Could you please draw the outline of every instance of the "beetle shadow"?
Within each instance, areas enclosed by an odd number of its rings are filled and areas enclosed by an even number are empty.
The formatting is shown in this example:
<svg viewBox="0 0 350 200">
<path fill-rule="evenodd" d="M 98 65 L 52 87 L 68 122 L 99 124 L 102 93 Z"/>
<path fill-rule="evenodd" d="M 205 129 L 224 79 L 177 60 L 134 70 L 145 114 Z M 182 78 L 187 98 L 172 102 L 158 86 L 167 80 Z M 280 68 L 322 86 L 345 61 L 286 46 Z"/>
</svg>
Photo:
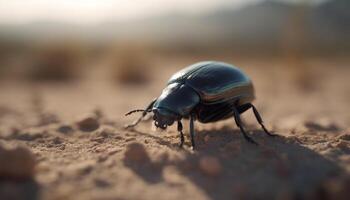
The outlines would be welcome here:
<svg viewBox="0 0 350 200">
<path fill-rule="evenodd" d="M 141 163 L 139 163 L 124 159 L 124 165 L 130 169 L 137 175 L 141 178 L 146 182 L 150 184 L 155 184 L 160 182 L 163 180 L 162 175 L 162 171 L 163 165 L 159 163 L 155 163 L 150 160 L 146 160 Z"/>
<path fill-rule="evenodd" d="M 327 198 L 327 191 L 324 187 L 325 183 L 344 175 L 344 170 L 336 163 L 326 158 L 310 149 L 303 146 L 296 137 L 286 137 L 282 136 L 274 137 L 267 136 L 264 132 L 259 129 L 254 129 L 248 134 L 260 144 L 258 146 L 250 143 L 245 140 L 239 130 L 228 127 L 224 127 L 219 129 L 206 131 L 197 131 L 196 138 L 196 151 L 191 151 L 188 147 L 190 144 L 188 136 L 186 139 L 186 148 L 180 150 L 176 142 L 168 142 L 178 138 L 175 133 L 169 138 L 160 137 L 134 130 L 133 132 L 155 141 L 157 144 L 166 146 L 175 151 L 180 151 L 184 154 L 184 159 L 173 161 L 166 160 L 154 162 L 149 160 L 142 164 L 134 163 L 124 160 L 124 164 L 127 166 L 146 182 L 150 184 L 156 184 L 164 181 L 163 174 L 163 169 L 167 166 L 174 166 L 178 172 L 189 180 L 206 194 L 209 199 L 322 199 Z M 206 157 L 215 158 L 220 164 L 221 168 L 217 174 L 211 174 L 205 171 L 206 166 L 200 166 L 199 163 Z M 213 165 L 210 162 L 206 165 Z"/>
<path fill-rule="evenodd" d="M 125 166 L 132 170 L 132 171 L 146 182 L 150 184 L 155 184 L 160 182 L 163 181 L 162 172 L 162 168 L 163 170 L 164 166 L 170 164 L 165 160 L 159 160 L 155 162 L 151 160 L 147 153 L 146 154 L 146 149 L 145 149 L 142 144 L 139 151 L 143 152 L 144 156 L 144 157 L 141 162 L 137 162 L 130 160 L 126 158 L 123 161 Z M 174 145 L 160 137 L 146 133 L 137 130 L 133 130 L 133 133 L 136 133 L 137 135 L 142 136 L 148 139 L 155 141 L 155 143 L 172 148 L 176 148 L 179 149 L 179 147 L 174 146 Z"/>
<path fill-rule="evenodd" d="M 189 153 L 184 161 L 177 164 L 179 171 L 205 192 L 210 199 L 274 199 L 278 198 L 287 199 L 319 199 L 325 195 L 322 185 L 329 180 L 344 174 L 344 170 L 334 162 L 327 159 L 321 155 L 301 145 L 296 138 L 290 138 L 282 136 L 274 137 L 270 137 L 260 130 L 254 130 L 250 132 L 250 136 L 258 142 L 258 146 L 247 142 L 238 130 L 230 128 L 223 128 L 215 131 L 199 131 L 196 138 L 197 146 L 195 153 Z M 199 164 L 203 158 L 208 157 L 214 157 L 220 163 L 221 169 L 215 174 L 208 174 L 205 169 L 211 165 L 215 165 L 215 163 L 206 163 L 207 166 L 200 167 Z M 192 168 L 184 167 L 192 164 Z"/>
<path fill-rule="evenodd" d="M 151 139 L 160 145 L 163 145 L 173 149 L 176 148 L 178 149 L 178 146 L 175 145 L 159 136 L 157 136 L 147 133 L 142 132 L 137 130 L 133 130 L 133 132 L 137 134 L 145 137 Z"/>
<path fill-rule="evenodd" d="M 35 180 L 31 178 L 27 179 L 22 179 L 18 180 L 9 178 L 0 178 L 0 199 L 18 199 L 35 200 L 40 199 L 40 186 Z"/>
</svg>

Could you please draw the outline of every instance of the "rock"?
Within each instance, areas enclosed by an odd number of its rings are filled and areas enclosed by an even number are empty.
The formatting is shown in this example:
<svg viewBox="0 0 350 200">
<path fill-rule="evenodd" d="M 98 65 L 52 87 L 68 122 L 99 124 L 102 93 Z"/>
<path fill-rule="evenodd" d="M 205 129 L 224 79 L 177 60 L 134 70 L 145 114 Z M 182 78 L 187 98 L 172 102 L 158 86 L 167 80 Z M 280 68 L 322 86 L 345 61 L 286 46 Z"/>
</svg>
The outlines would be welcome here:
<svg viewBox="0 0 350 200">
<path fill-rule="evenodd" d="M 94 181 L 95 185 L 100 188 L 104 188 L 112 186 L 111 185 L 111 183 L 107 180 L 99 178 L 95 178 Z"/>
<path fill-rule="evenodd" d="M 17 136 L 16 135 L 16 139 L 26 141 L 33 141 L 37 139 L 43 138 L 41 133 L 33 133 L 35 134 L 29 133 L 24 133 L 22 134 L 21 134 Z"/>
<path fill-rule="evenodd" d="M 150 160 L 150 159 L 147 152 L 146 151 L 143 145 L 139 143 L 132 143 L 128 145 L 124 155 L 125 157 L 124 159 L 127 161 L 135 162 L 140 163 L 145 162 L 149 162 Z"/>
<path fill-rule="evenodd" d="M 46 131 L 40 130 L 33 128 L 31 128 L 23 132 L 18 132 L 18 133 L 11 136 L 14 139 L 26 141 L 32 141 L 43 138 L 49 134 Z"/>
<path fill-rule="evenodd" d="M 128 137 L 130 138 L 126 138 L 125 141 L 125 142 L 129 142 L 137 140 L 133 137 Z"/>
<path fill-rule="evenodd" d="M 99 143 L 103 143 L 105 139 L 104 137 L 98 137 L 94 138 L 92 138 L 89 140 L 95 142 Z"/>
<path fill-rule="evenodd" d="M 30 178 L 34 176 L 35 171 L 36 161 L 35 157 L 31 151 L 27 148 L 22 146 L 8 147 L 1 145 L 0 146 L 0 177 L 13 178 L 20 178 L 18 179 L 26 178 Z"/>
<path fill-rule="evenodd" d="M 104 138 L 108 138 L 112 136 L 114 136 L 114 129 L 109 127 L 104 127 L 95 132 L 95 135 L 98 137 Z"/>
<path fill-rule="evenodd" d="M 94 131 L 100 127 L 100 123 L 99 122 L 95 116 L 88 116 L 84 117 L 77 122 L 77 125 L 81 131 L 87 132 L 91 132 Z"/>
<path fill-rule="evenodd" d="M 209 176 L 217 176 L 221 173 L 222 169 L 222 166 L 220 162 L 216 157 L 210 156 L 203 156 L 199 161 L 199 167 L 201 171 L 205 174 Z"/>
<path fill-rule="evenodd" d="M 59 132 L 64 134 L 68 134 L 73 132 L 75 130 L 69 125 L 62 125 L 58 127 L 57 130 Z"/>
<path fill-rule="evenodd" d="M 56 138 L 53 138 L 52 143 L 56 145 L 62 144 L 64 142 L 62 138 L 58 137 L 54 137 Z"/>
<path fill-rule="evenodd" d="M 338 135 L 338 139 L 349 141 L 350 141 L 350 134 L 343 134 L 339 136 Z"/>
</svg>

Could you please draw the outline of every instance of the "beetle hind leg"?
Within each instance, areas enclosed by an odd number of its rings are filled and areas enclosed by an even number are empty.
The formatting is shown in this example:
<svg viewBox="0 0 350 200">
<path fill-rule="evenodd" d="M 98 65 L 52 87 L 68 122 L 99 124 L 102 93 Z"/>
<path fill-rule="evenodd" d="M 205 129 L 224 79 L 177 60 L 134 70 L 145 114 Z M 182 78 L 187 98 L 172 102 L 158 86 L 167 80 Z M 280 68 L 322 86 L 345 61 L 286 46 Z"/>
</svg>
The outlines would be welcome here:
<svg viewBox="0 0 350 200">
<path fill-rule="evenodd" d="M 190 133 L 192 148 L 194 151 L 195 147 L 195 143 L 194 139 L 195 135 L 194 124 L 194 114 L 191 114 L 190 119 Z"/>
<path fill-rule="evenodd" d="M 243 124 L 240 117 L 239 113 L 235 107 L 233 107 L 233 112 L 235 121 L 237 125 L 240 129 L 240 130 L 244 137 L 247 141 L 256 145 L 258 145 L 258 143 L 250 137 L 247 134 L 243 126 Z"/>
<path fill-rule="evenodd" d="M 258 122 L 266 134 L 273 137 L 278 136 L 278 135 L 270 133 L 265 126 L 264 127 L 263 121 L 259 113 L 256 108 L 253 104 L 250 104 L 250 105 L 253 110 L 255 116 Z"/>
<path fill-rule="evenodd" d="M 184 137 L 183 130 L 183 126 L 180 120 L 178 122 L 178 126 L 177 127 L 178 131 L 180 134 L 180 142 L 179 147 L 182 148 L 184 143 Z"/>
</svg>

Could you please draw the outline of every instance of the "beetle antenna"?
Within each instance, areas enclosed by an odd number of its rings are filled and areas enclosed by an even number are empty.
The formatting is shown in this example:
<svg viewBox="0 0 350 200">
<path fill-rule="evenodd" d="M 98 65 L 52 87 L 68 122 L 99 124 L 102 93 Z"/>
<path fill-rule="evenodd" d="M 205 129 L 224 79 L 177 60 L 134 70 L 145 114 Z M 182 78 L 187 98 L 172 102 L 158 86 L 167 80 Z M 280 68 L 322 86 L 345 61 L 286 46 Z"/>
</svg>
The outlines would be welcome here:
<svg viewBox="0 0 350 200">
<path fill-rule="evenodd" d="M 137 112 L 143 112 L 146 110 L 142 109 L 137 109 L 130 111 L 124 115 L 127 116 Z"/>
<path fill-rule="evenodd" d="M 127 116 L 137 112 L 149 112 L 152 110 L 148 109 L 150 110 L 139 109 L 135 109 L 135 110 L 130 111 L 124 115 Z"/>
</svg>

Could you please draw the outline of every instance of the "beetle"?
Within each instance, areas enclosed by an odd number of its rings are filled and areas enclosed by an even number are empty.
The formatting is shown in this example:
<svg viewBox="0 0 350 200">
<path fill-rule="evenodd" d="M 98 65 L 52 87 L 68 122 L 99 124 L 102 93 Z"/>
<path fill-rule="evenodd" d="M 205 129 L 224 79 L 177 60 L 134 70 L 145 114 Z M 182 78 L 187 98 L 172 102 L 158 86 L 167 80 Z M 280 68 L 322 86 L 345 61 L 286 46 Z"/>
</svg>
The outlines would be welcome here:
<svg viewBox="0 0 350 200">
<path fill-rule="evenodd" d="M 247 134 L 241 120 L 239 115 L 251 108 L 258 122 L 266 134 L 270 136 L 277 136 L 268 131 L 264 125 L 261 117 L 258 111 L 252 102 L 255 98 L 253 84 L 250 78 L 246 75 L 238 68 L 232 65 L 223 62 L 211 61 L 204 61 L 189 66 L 175 73 L 169 80 L 166 86 L 159 97 L 155 99 L 144 109 L 139 109 L 133 110 L 125 114 L 126 116 L 136 112 L 142 112 L 141 117 L 131 124 L 127 125 L 126 128 L 130 128 L 136 126 L 148 113 L 153 112 L 153 117 L 154 123 L 157 128 L 165 129 L 173 124 L 177 121 L 177 129 L 180 134 L 180 147 L 182 147 L 184 142 L 183 127 L 181 120 L 188 117 L 190 121 L 190 135 L 192 147 L 195 148 L 194 134 L 195 136 L 194 125 L 194 121 L 197 120 L 202 123 L 208 123 L 226 119 L 233 117 L 237 126 L 238 126 L 245 139 L 249 142 L 257 145 L 258 143 L 249 136 Z"/>
</svg>

